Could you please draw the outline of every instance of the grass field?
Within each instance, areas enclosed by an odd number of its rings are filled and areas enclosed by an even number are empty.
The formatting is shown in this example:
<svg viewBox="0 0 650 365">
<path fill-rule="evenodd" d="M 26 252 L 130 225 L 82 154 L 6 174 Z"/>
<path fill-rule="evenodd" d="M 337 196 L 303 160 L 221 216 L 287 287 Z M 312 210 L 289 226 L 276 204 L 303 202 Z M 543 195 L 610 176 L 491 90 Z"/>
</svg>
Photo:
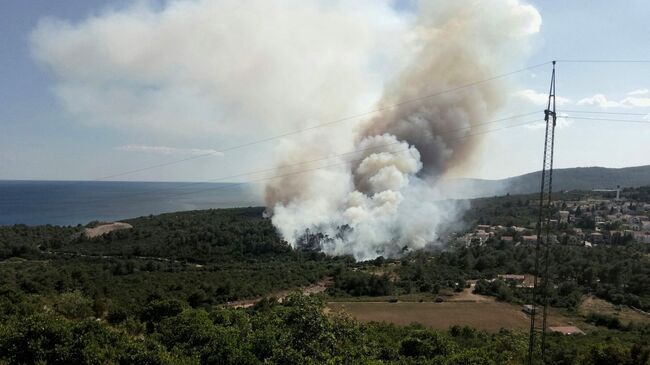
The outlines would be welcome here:
<svg viewBox="0 0 650 365">
<path fill-rule="evenodd" d="M 630 322 L 641 323 L 650 323 L 650 316 L 647 316 L 633 310 L 625 306 L 617 306 L 611 303 L 601 299 L 589 296 L 585 298 L 579 308 L 579 314 L 587 316 L 590 312 L 610 315 L 618 318 L 624 325 Z"/>
<path fill-rule="evenodd" d="M 439 329 L 446 329 L 454 325 L 465 325 L 489 331 L 497 331 L 502 328 L 525 330 L 530 326 L 529 317 L 521 311 L 520 307 L 512 304 L 493 301 L 483 301 L 481 302 L 445 302 L 441 303 L 427 302 L 399 302 L 395 303 L 383 302 L 328 302 L 328 308 L 333 311 L 342 311 L 363 322 L 378 321 L 384 321 L 399 325 L 407 325 L 413 323 L 418 323 L 428 327 Z M 570 319 L 556 313 L 551 313 L 549 319 L 549 326 L 570 324 Z"/>
</svg>

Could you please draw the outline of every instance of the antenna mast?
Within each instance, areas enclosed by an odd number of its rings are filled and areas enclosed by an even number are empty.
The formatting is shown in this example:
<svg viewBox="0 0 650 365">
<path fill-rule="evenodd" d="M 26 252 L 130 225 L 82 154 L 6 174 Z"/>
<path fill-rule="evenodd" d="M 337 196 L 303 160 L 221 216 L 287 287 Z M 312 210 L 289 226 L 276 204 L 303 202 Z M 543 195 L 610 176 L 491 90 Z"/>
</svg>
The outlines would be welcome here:
<svg viewBox="0 0 650 365">
<path fill-rule="evenodd" d="M 552 61 L 553 66 L 547 107 L 544 112 L 545 126 L 545 134 L 543 163 L 539 201 L 539 212 L 537 226 L 537 238 L 535 252 L 534 283 L 532 297 L 532 311 L 530 315 L 530 327 L 528 357 L 528 364 L 532 365 L 536 346 L 536 333 L 541 331 L 541 361 L 545 361 L 547 319 L 549 272 L 549 249 L 551 244 L 550 227 L 550 222 L 552 215 L 552 185 L 554 142 L 554 137 L 556 121 L 555 74 L 555 67 L 556 61 Z M 542 320 L 541 327 L 535 322 L 538 310 L 538 300 L 542 303 Z"/>
</svg>

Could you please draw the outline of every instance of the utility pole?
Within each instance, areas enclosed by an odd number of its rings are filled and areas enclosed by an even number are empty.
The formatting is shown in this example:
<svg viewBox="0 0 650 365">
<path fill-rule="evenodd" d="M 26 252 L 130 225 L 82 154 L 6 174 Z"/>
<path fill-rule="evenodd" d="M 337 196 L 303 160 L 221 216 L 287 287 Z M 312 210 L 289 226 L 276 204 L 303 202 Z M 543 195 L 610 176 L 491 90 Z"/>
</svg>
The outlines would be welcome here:
<svg viewBox="0 0 650 365">
<path fill-rule="evenodd" d="M 547 319 L 549 273 L 549 249 L 551 244 L 550 233 L 550 223 L 551 217 L 553 160 L 554 148 L 554 135 L 556 123 L 555 72 L 556 61 L 552 61 L 553 65 L 547 107 L 544 112 L 545 126 L 545 133 L 543 163 L 539 201 L 539 210 L 537 226 L 537 238 L 535 250 L 534 282 L 532 296 L 532 310 L 531 314 L 528 355 L 528 364 L 533 365 L 536 349 L 536 336 L 538 329 L 536 318 L 538 310 L 537 304 L 538 298 L 541 293 L 542 313 L 542 324 L 540 329 L 541 335 L 541 352 L 540 357 L 543 364 L 545 360 Z"/>
</svg>

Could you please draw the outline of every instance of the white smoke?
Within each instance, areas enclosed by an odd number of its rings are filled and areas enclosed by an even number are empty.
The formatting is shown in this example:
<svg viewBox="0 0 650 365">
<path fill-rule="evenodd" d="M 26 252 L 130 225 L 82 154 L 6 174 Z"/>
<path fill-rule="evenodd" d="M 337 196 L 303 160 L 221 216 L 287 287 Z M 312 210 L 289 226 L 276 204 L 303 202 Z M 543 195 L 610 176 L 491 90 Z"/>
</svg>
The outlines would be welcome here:
<svg viewBox="0 0 650 365">
<path fill-rule="evenodd" d="M 283 169 L 322 153 L 322 141 L 352 141 L 353 148 L 361 152 L 352 159 L 338 158 L 336 164 L 300 175 L 292 174 L 268 183 L 266 190 L 267 205 L 272 211 L 274 224 L 292 245 L 320 249 L 329 254 L 350 254 L 359 259 L 369 259 L 379 256 L 396 256 L 407 250 L 419 249 L 438 242 L 457 225 L 466 203 L 445 199 L 445 193 L 438 184 L 439 179 L 451 171 L 462 168 L 471 162 L 480 139 L 476 134 L 476 123 L 490 119 L 504 105 L 506 93 L 499 89 L 506 85 L 499 81 L 478 84 L 474 87 L 460 89 L 455 92 L 435 95 L 438 91 L 455 88 L 496 75 L 517 63 L 526 52 L 528 36 L 538 31 L 541 20 L 536 10 L 515 0 L 485 1 L 420 2 L 418 19 L 413 26 L 419 50 L 393 83 L 387 85 L 379 105 L 383 111 L 369 120 L 357 131 L 286 146 L 280 150 L 281 160 L 279 167 Z"/>
<path fill-rule="evenodd" d="M 174 0 L 152 1 L 123 2 L 131 5 L 100 11 L 79 22 L 47 18 L 41 20 L 30 36 L 34 58 L 53 72 L 55 81 L 52 90 L 66 111 L 80 123 L 94 127 L 108 127 L 146 135 L 154 133 L 160 136 L 244 136 L 252 130 L 267 135 L 299 128 L 319 122 L 312 118 L 330 118 L 354 112 L 367 104 L 381 90 L 382 76 L 398 64 L 406 22 L 390 5 L 390 0 L 273 0 Z"/>
<path fill-rule="evenodd" d="M 232 137 L 246 140 L 297 129 L 367 110 L 367 105 L 376 102 L 383 111 L 358 124 L 347 122 L 282 142 L 276 149 L 278 175 L 265 188 L 267 207 L 273 214 L 273 222 L 284 238 L 294 246 L 313 243 L 329 254 L 353 254 L 358 259 L 398 255 L 405 249 L 422 248 L 441 239 L 457 221 L 464 203 L 445 200 L 447 196 L 438 179 L 471 163 L 481 140 L 474 135 L 476 123 L 490 119 L 504 103 L 501 96 L 513 93 L 495 81 L 413 102 L 405 102 L 518 68 L 529 47 L 530 35 L 537 32 L 542 21 L 536 9 L 517 0 L 475 0 L 419 1 L 416 12 L 408 8 L 412 1 L 376 0 L 170 0 L 153 2 L 144 0 L 122 8 L 102 11 L 79 22 L 51 19 L 42 19 L 30 37 L 34 57 L 54 74 L 53 91 L 72 118 L 88 125 L 120 129 L 145 136 L 155 133 L 166 136 L 196 136 L 227 140 Z M 299 164 L 332 156 L 321 164 Z M 342 152 L 354 150 L 362 152 L 340 156 Z"/>
</svg>

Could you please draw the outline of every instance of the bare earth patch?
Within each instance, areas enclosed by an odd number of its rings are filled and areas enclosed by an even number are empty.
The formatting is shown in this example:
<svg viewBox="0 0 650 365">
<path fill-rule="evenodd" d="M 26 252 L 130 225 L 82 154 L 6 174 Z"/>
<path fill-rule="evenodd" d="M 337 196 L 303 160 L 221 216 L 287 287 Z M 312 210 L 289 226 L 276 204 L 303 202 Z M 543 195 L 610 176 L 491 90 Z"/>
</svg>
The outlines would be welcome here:
<svg viewBox="0 0 650 365">
<path fill-rule="evenodd" d="M 496 298 L 477 294 L 473 293 L 475 287 L 476 281 L 470 281 L 470 288 L 465 288 L 462 292 L 454 294 L 454 295 L 446 299 L 446 301 L 457 302 L 494 302 Z"/>
<path fill-rule="evenodd" d="M 332 282 L 332 277 L 326 277 L 310 285 L 299 290 L 303 295 L 308 295 L 323 293 Z M 237 308 L 246 308 L 251 307 L 264 298 L 262 297 L 258 298 L 250 299 L 245 300 L 235 301 L 227 303 L 226 307 Z M 281 291 L 265 297 L 272 297 L 276 298 L 280 303 L 290 294 L 297 291 L 286 290 L 288 291 Z"/>
<path fill-rule="evenodd" d="M 93 228 L 86 228 L 84 231 L 84 235 L 90 238 L 94 238 L 113 231 L 133 228 L 133 226 L 127 223 L 121 222 L 112 222 L 114 223 L 103 224 Z"/>
<path fill-rule="evenodd" d="M 363 322 L 375 321 L 379 322 L 383 321 L 399 325 L 408 325 L 412 323 L 418 323 L 428 327 L 444 330 L 454 325 L 468 326 L 489 331 L 497 331 L 502 328 L 524 330 L 529 329 L 530 321 L 528 316 L 522 312 L 520 306 L 496 301 L 482 301 L 472 302 L 464 301 L 462 302 L 444 302 L 440 303 L 426 302 L 399 302 L 395 303 L 381 302 L 331 302 L 327 304 L 329 309 L 335 312 L 345 312 L 354 318 Z M 555 313 L 550 313 L 549 325 L 553 326 L 570 324 L 567 318 Z"/>
</svg>

